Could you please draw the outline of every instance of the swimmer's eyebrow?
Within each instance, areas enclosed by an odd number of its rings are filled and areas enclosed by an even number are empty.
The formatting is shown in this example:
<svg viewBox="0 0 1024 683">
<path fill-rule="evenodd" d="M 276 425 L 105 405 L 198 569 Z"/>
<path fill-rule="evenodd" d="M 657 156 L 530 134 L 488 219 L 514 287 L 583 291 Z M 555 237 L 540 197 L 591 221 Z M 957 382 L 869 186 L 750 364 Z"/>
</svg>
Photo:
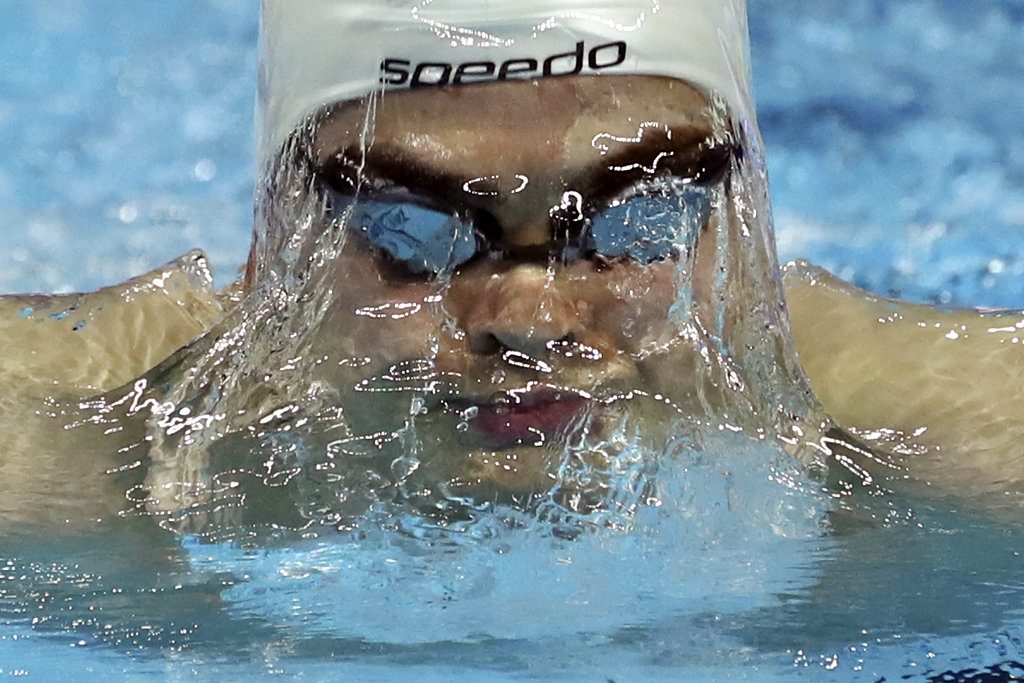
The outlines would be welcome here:
<svg viewBox="0 0 1024 683">
<path fill-rule="evenodd" d="M 714 139 L 702 132 L 689 129 L 663 129 L 661 139 L 652 137 L 624 138 L 607 135 L 594 136 L 592 145 L 599 157 L 590 170 L 586 182 L 588 196 L 593 200 L 608 199 L 642 179 L 660 176 L 674 176 L 687 179 L 696 184 L 712 184 L 718 181 L 729 168 L 731 159 L 739 157 L 740 148 L 733 143 Z"/>
<path fill-rule="evenodd" d="M 354 189 L 360 173 L 369 180 L 384 180 L 392 182 L 412 192 L 441 199 L 456 199 L 466 179 L 403 153 L 400 147 L 379 142 L 366 151 L 365 157 L 359 149 L 355 148 L 343 150 L 320 162 L 317 169 L 336 189 Z"/>
<path fill-rule="evenodd" d="M 714 183 L 726 172 L 731 159 L 740 153 L 736 145 L 713 139 L 706 129 L 685 126 L 674 128 L 660 126 L 661 136 L 639 132 L 635 138 L 598 134 L 591 140 L 592 154 L 580 154 L 582 163 L 576 168 L 566 169 L 567 188 L 583 193 L 589 202 L 600 202 L 611 198 L 644 178 L 671 175 L 689 179 L 698 184 Z M 357 147 L 350 147 L 334 154 L 316 164 L 316 169 L 337 191 L 352 192 L 361 178 L 391 182 L 421 196 L 456 204 L 465 200 L 466 173 L 456 173 L 406 152 L 401 146 L 378 141 L 364 153 Z"/>
</svg>

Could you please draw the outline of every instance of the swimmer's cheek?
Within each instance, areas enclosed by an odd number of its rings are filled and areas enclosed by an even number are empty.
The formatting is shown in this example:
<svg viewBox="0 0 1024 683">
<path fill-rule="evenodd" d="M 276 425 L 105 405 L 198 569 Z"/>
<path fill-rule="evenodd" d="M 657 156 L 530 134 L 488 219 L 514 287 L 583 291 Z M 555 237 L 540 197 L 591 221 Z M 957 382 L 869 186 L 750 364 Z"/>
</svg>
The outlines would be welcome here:
<svg viewBox="0 0 1024 683">
<path fill-rule="evenodd" d="M 375 364 L 400 362 L 404 360 L 428 357 L 431 353 L 431 344 L 442 327 L 442 320 L 428 309 L 414 302 L 398 300 L 379 300 L 371 303 L 347 301 L 332 308 L 319 330 L 315 341 L 317 354 L 321 352 L 341 362 L 348 358 L 370 358 Z"/>
<path fill-rule="evenodd" d="M 624 352 L 635 354 L 654 341 L 669 337 L 675 329 L 668 316 L 677 299 L 677 265 L 671 261 L 658 262 L 646 266 L 630 261 L 612 263 L 600 276 L 578 280 L 579 296 L 586 301 L 587 307 L 595 311 L 593 327 L 595 332 L 605 335 L 613 347 Z"/>
</svg>

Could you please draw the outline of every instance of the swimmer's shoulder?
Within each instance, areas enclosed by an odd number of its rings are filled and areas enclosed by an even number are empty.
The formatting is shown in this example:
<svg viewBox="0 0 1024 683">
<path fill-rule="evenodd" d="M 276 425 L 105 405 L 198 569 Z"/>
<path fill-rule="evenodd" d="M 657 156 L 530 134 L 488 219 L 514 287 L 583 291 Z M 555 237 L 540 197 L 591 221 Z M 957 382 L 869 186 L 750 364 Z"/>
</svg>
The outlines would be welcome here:
<svg viewBox="0 0 1024 683">
<path fill-rule="evenodd" d="M 798 356 L 814 390 L 830 415 L 846 428 L 898 444 L 902 452 L 917 454 L 906 461 L 916 480 L 925 481 L 936 491 L 982 500 L 1009 490 L 1024 492 L 1024 474 L 1019 445 L 1024 439 L 1024 404 L 1018 399 L 1019 387 L 1024 385 L 1024 310 L 945 309 L 884 298 L 860 289 L 808 263 L 788 264 L 783 279 Z"/>
<path fill-rule="evenodd" d="M 0 386 L 16 388 L 51 386 L 70 393 L 96 393 L 116 387 L 140 375 L 206 331 L 221 318 L 237 299 L 237 293 L 231 288 L 221 293 L 214 291 L 212 276 L 206 257 L 201 251 L 194 250 L 166 264 L 127 281 L 91 292 L 55 295 L 19 294 L 0 297 L 0 342 L 6 350 L 0 357 Z"/>
</svg>

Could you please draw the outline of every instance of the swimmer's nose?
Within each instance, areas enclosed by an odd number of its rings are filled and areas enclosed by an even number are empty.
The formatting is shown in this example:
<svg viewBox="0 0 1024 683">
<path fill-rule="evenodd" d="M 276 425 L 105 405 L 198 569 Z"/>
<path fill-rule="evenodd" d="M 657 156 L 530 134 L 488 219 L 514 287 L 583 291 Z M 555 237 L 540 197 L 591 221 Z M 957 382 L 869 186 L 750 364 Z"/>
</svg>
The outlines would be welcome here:
<svg viewBox="0 0 1024 683">
<path fill-rule="evenodd" d="M 550 276 L 546 268 L 535 264 L 524 264 L 502 274 L 491 276 L 479 293 L 464 322 L 471 348 L 475 353 L 496 353 L 503 349 L 509 349 L 537 358 L 547 355 L 550 342 L 579 339 L 584 331 L 584 318 L 588 312 L 585 302 L 575 301 L 563 291 L 563 287 Z"/>
</svg>

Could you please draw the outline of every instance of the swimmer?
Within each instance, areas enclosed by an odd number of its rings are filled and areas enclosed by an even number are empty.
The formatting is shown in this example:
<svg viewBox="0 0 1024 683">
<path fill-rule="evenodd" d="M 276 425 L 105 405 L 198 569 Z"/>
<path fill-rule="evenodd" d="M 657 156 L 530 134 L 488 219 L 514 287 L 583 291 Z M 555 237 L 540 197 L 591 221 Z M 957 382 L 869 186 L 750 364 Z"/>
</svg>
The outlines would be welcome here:
<svg viewBox="0 0 1024 683">
<path fill-rule="evenodd" d="M 271 2 L 264 7 L 263 133 L 262 162 L 268 177 L 244 282 L 249 295 L 315 299 L 323 316 L 302 328 L 301 357 L 327 359 L 310 373 L 333 390 L 344 411 L 345 432 L 318 447 L 357 463 L 361 457 L 399 467 L 404 487 L 432 505 L 436 498 L 526 501 L 551 497 L 585 509 L 639 448 L 662 453 L 674 439 L 703 440 L 706 429 L 748 430 L 754 440 L 782 435 L 795 458 L 809 464 L 817 457 L 809 444 L 825 423 L 791 355 L 768 224 L 758 208 L 765 195 L 745 69 L 745 13 L 742 4 L 693 2 L 668 10 L 644 1 L 592 15 L 546 2 L 497 9 L 467 21 L 454 6 L 434 4 L 396 15 L 356 3 L 317 2 L 302 6 Z M 686 27 L 685 47 L 668 27 Z M 310 43 L 310 34 L 344 36 Z"/>
<path fill-rule="evenodd" d="M 74 420 L 73 438 L 100 431 L 117 457 L 90 475 L 108 490 L 128 491 L 103 512 L 92 509 L 81 518 L 122 513 L 125 503 L 165 519 L 196 519 L 238 504 L 249 489 L 232 472 L 305 498 L 297 518 L 356 516 L 391 492 L 430 509 L 448 501 L 553 500 L 577 513 L 601 507 L 606 483 L 635 464 L 625 454 L 665 451 L 681 437 L 698 444 L 723 429 L 772 443 L 806 467 L 832 466 L 829 411 L 869 442 L 882 426 L 918 439 L 930 453 L 880 467 L 864 450 L 857 472 L 891 466 L 897 477 L 947 446 L 925 403 L 900 411 L 886 409 L 900 394 L 871 394 L 869 414 L 844 373 L 839 345 L 877 356 L 878 338 L 838 334 L 890 305 L 846 290 L 807 268 L 791 268 L 787 279 L 799 351 L 811 385 L 795 358 L 771 236 L 760 146 L 747 79 L 745 7 L 741 1 L 684 0 L 669 8 L 641 0 L 595 11 L 588 3 L 532 1 L 478 16 L 450 2 L 385 8 L 353 0 L 272 1 L 264 3 L 261 164 L 267 178 L 258 195 L 256 230 L 244 280 L 224 296 L 214 293 L 200 255 L 130 283 L 76 299 L 7 300 L 8 332 L 25 351 L 0 362 L 0 372 L 27 391 L 98 397 L 53 418 Z M 42 490 L 12 448 L 1 517 L 16 517 L 26 497 Z M 117 313 L 130 323 L 119 337 L 100 324 L 109 300 L 136 293 Z M 942 465 L 921 469 L 936 488 L 959 490 L 950 469 Z M 975 481 L 997 481 L 999 458 L 978 461 Z M 933 311 L 914 309 L 913 321 L 944 324 Z M 55 365 L 50 355 L 94 360 Z M 268 453 L 262 474 L 249 460 Z M 899 424 L 871 423 L 896 414 Z"/>
</svg>

